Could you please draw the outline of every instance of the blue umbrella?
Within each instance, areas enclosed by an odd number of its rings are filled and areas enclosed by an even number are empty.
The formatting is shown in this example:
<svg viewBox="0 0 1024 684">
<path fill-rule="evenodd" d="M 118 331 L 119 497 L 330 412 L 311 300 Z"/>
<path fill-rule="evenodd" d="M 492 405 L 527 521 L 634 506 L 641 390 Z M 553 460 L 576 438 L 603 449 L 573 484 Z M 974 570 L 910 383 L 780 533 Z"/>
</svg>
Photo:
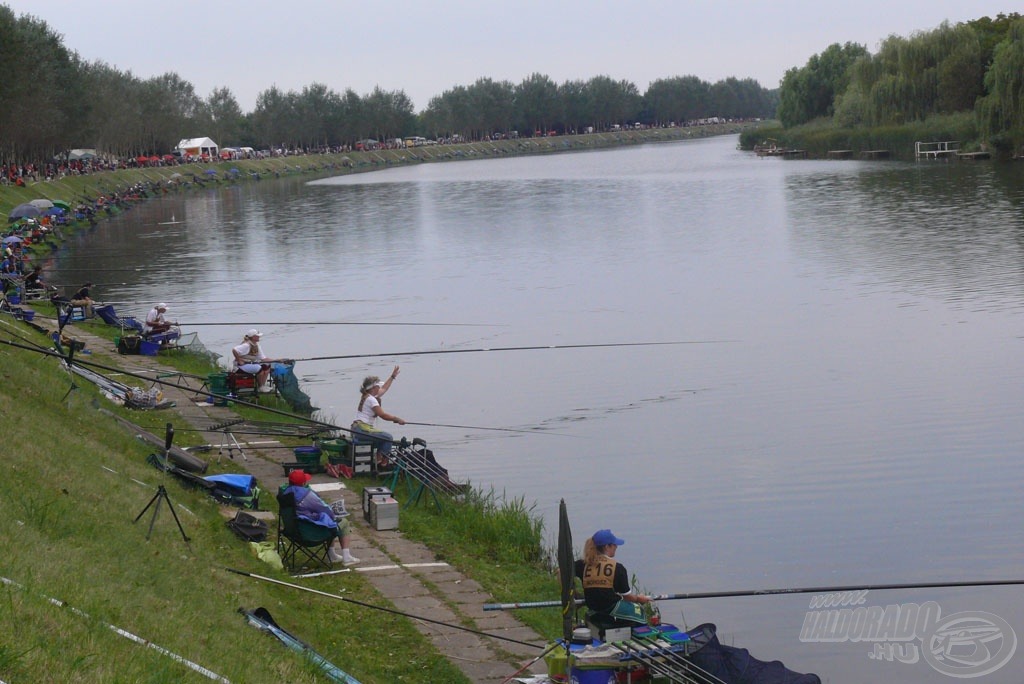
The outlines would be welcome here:
<svg viewBox="0 0 1024 684">
<path fill-rule="evenodd" d="M 3 245 L 8 245 L 14 243 L 22 243 L 23 239 L 18 236 L 11 235 L 4 238 L 2 242 Z"/>
<path fill-rule="evenodd" d="M 42 214 L 39 208 L 29 203 L 25 203 L 17 206 L 12 209 L 7 217 L 10 223 L 22 218 L 33 218 L 38 217 Z"/>
<path fill-rule="evenodd" d="M 49 208 L 45 213 L 45 215 L 52 216 L 58 216 L 66 212 L 64 209 L 56 206 Z"/>
</svg>

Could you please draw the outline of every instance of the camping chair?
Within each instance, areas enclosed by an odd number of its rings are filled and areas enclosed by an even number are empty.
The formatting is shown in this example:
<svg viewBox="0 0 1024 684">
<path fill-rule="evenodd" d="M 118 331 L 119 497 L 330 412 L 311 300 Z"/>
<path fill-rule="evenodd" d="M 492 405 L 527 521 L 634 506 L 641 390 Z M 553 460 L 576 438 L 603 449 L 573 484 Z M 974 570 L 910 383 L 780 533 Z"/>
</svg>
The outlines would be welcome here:
<svg viewBox="0 0 1024 684">
<path fill-rule="evenodd" d="M 276 495 L 279 505 L 277 550 L 285 567 L 293 571 L 304 565 L 321 566 L 328 570 L 332 567 L 329 554 L 333 541 L 337 535 L 336 530 L 313 524 L 298 518 L 294 496 L 292 492 L 283 492 Z"/>
</svg>

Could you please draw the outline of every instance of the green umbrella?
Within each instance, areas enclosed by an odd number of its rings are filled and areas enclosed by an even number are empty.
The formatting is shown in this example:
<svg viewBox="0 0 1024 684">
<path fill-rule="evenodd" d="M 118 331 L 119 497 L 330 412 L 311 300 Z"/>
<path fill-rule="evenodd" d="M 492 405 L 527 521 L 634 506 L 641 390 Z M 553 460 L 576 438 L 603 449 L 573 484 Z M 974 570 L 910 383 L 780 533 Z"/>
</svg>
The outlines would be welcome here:
<svg viewBox="0 0 1024 684">
<path fill-rule="evenodd" d="M 53 205 L 64 209 L 68 211 L 72 209 L 71 205 L 67 202 L 63 200 L 52 200 Z"/>
</svg>

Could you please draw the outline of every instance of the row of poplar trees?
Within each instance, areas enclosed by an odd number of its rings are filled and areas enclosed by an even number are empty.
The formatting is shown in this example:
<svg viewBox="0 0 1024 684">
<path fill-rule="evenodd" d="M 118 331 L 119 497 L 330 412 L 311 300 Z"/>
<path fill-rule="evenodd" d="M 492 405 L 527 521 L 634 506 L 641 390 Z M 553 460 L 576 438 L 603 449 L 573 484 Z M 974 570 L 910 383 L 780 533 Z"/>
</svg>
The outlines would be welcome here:
<svg viewBox="0 0 1024 684">
<path fill-rule="evenodd" d="M 656 80 L 643 95 L 633 83 L 602 77 L 557 84 L 537 73 L 517 84 L 482 78 L 471 85 L 456 87 L 432 99 L 425 111 L 418 114 L 405 92 L 377 89 L 361 96 L 349 89 L 339 93 L 318 82 L 287 93 L 273 86 L 259 94 L 253 111 L 244 114 L 229 87 L 216 88 L 207 98 L 197 94 L 193 85 L 174 72 L 146 79 L 100 61 L 87 62 L 65 47 L 61 36 L 33 15 L 16 16 L 5 4 L 0 7 L 0 164 L 39 163 L 74 148 L 92 148 L 120 157 L 169 153 L 181 138 L 209 136 L 222 146 L 301 149 L 334 148 L 369 138 L 384 140 L 414 135 L 436 138 L 457 134 L 468 140 L 516 130 L 527 136 L 535 131 L 580 132 L 591 126 L 599 130 L 616 124 L 681 122 L 707 117 L 767 117 L 775 110 L 773 94 L 752 80 L 726 79 L 712 85 L 693 76 Z"/>
</svg>

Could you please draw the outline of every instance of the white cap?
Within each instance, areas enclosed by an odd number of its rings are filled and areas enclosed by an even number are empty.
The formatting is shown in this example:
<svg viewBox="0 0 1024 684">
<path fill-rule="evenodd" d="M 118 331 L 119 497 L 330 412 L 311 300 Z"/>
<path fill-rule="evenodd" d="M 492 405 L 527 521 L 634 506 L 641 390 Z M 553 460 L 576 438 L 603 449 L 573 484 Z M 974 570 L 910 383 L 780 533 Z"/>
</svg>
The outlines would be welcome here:
<svg viewBox="0 0 1024 684">
<path fill-rule="evenodd" d="M 155 305 L 155 308 L 162 309 L 166 309 L 168 308 L 166 303 L 159 303 Z"/>
<path fill-rule="evenodd" d="M 248 330 L 245 336 L 247 338 L 249 338 L 257 336 L 262 336 L 262 333 L 258 330 L 254 328 L 249 330 Z"/>
</svg>

